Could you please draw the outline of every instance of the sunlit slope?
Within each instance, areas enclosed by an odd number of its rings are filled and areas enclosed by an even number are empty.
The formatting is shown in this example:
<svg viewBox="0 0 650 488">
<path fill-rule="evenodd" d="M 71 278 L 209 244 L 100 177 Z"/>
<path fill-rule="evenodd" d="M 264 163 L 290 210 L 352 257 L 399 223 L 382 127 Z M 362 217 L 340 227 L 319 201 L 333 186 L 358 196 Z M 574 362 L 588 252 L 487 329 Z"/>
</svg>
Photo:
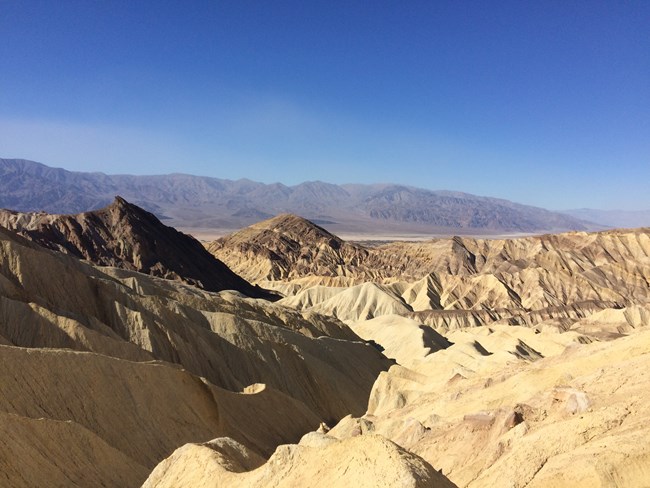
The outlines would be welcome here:
<svg viewBox="0 0 650 488">
<path fill-rule="evenodd" d="M 391 363 L 336 319 L 293 311 L 263 300 L 250 299 L 233 292 L 210 293 L 194 287 L 117 268 L 102 268 L 35 245 L 8 231 L 0 230 L 0 331 L 3 396 L 0 411 L 6 430 L 16 418 L 16 432 L 33 430 L 45 447 L 57 440 L 32 419 L 71 423 L 70 427 L 60 427 L 63 442 L 71 446 L 52 448 L 54 453 L 64 450 L 84 451 L 76 442 L 92 445 L 87 458 L 74 463 L 34 454 L 35 445 L 21 445 L 21 433 L 6 438 L 7 449 L 22 449 L 31 460 L 8 456 L 6 472 L 21 474 L 43 468 L 43 480 L 48 476 L 47 465 L 58 475 L 84 480 L 84 466 L 92 463 L 93 456 L 103 456 L 93 469 L 106 482 L 136 486 L 155 464 L 185 442 L 203 442 L 218 436 L 230 436 L 261 455 L 269 455 L 278 444 L 297 441 L 302 434 L 317 427 L 320 422 L 332 423 L 351 412 L 363 414 L 375 377 Z"/>
<path fill-rule="evenodd" d="M 510 326 L 478 327 L 452 333 L 447 337 L 453 345 L 429 355 L 411 358 L 408 367 L 394 366 L 376 382 L 366 415 L 359 419 L 346 418 L 327 434 L 337 438 L 381 434 L 434 465 L 459 486 L 535 486 L 543 487 L 644 486 L 650 474 L 649 406 L 650 331 L 645 328 L 631 331 L 629 336 L 602 342 L 589 342 L 577 333 L 552 331 L 536 334 L 530 329 Z"/>
<path fill-rule="evenodd" d="M 362 488 L 389 487 L 428 488 L 451 488 L 456 486 L 419 457 L 409 452 L 380 436 L 368 436 L 346 439 L 341 441 L 313 432 L 301 440 L 300 444 L 280 446 L 267 462 L 253 456 L 242 446 L 225 439 L 218 439 L 202 445 L 190 444 L 181 448 L 157 467 L 143 486 L 144 488 L 213 487 L 287 488 L 299 486 L 345 488 L 352 486 Z"/>
</svg>

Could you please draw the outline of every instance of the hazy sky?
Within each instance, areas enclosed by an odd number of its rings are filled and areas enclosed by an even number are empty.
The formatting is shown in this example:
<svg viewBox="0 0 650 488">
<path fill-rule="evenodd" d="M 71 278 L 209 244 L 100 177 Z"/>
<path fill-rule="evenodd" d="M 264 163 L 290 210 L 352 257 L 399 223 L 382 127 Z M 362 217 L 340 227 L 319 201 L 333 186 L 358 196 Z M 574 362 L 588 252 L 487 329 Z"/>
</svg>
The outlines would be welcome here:
<svg viewBox="0 0 650 488">
<path fill-rule="evenodd" d="M 307 180 L 334 182 L 393 182 L 500 197 L 554 209 L 581 207 L 637 209 L 650 207 L 650 1 L 378 1 L 243 0 L 219 1 L 0 0 L 0 157 L 21 157 L 72 170 L 143 174 L 178 172 L 291 184 Z"/>
</svg>

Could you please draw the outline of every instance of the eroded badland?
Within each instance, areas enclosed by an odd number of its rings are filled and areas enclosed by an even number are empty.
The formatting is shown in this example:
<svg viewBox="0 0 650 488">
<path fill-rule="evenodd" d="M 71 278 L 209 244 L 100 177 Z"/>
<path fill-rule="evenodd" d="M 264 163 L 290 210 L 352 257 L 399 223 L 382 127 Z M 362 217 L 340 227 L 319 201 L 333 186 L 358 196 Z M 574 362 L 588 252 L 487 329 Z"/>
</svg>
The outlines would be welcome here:
<svg viewBox="0 0 650 488">
<path fill-rule="evenodd" d="M 368 247 L 345 241 L 300 217 L 283 214 L 204 245 L 163 225 L 152 215 L 119 198 L 104 210 L 71 216 L 6 212 L 0 214 L 0 406 L 0 486 L 141 486 L 153 487 L 282 486 L 398 486 L 543 487 L 646 486 L 650 475 L 650 229 L 566 233 L 510 239 L 451 238 Z"/>
</svg>

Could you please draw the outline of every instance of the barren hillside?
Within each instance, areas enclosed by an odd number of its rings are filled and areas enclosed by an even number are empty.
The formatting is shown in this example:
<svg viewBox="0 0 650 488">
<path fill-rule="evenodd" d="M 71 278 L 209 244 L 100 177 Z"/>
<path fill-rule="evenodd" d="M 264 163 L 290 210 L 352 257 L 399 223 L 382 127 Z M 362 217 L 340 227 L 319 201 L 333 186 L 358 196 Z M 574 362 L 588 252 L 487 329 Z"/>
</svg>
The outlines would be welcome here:
<svg viewBox="0 0 650 488">
<path fill-rule="evenodd" d="M 101 268 L 26 241 L 12 232 L 0 229 L 0 355 L 3 365 L 0 381 L 4 393 L 0 410 L 5 439 L 2 466 L 13 486 L 35 486 L 66 479 L 82 485 L 93 479 L 98 484 L 137 486 L 157 463 L 185 442 L 204 442 L 218 436 L 229 436 L 261 456 L 269 456 L 277 445 L 294 441 L 323 422 L 331 423 L 352 412 L 363 414 L 375 377 L 392 363 L 335 319 L 299 312 L 227 291 L 220 294 L 118 268 Z"/>
<path fill-rule="evenodd" d="M 345 243 L 334 236 L 312 238 L 308 231 L 297 232 L 301 240 L 277 259 L 266 252 L 278 248 L 278 238 L 286 239 L 282 230 L 292 222 L 300 222 L 301 230 L 309 227 L 304 220 L 288 216 L 279 216 L 207 245 L 212 253 L 248 279 L 287 295 L 282 303 L 297 309 L 335 315 L 342 320 L 352 322 L 388 314 L 408 316 L 439 329 L 445 329 L 497 322 L 532 326 L 552 318 L 558 328 L 568 328 L 573 321 L 605 309 L 619 309 L 633 303 L 647 304 L 650 299 L 650 231 L 646 229 L 548 235 L 511 239 L 475 239 L 458 237 L 413 243 L 397 242 L 373 248 Z"/>
<path fill-rule="evenodd" d="M 1 469 L 11 486 L 73 485 L 144 486 L 442 486 L 642 486 L 649 476 L 650 446 L 647 442 L 650 339 L 650 237 L 647 229 L 551 235 L 505 240 L 458 238 L 417 243 L 397 243 L 371 248 L 345 242 L 313 223 L 285 214 L 208 246 L 220 259 L 247 278 L 286 296 L 278 302 L 249 298 L 236 291 L 208 292 L 192 282 L 143 274 L 141 243 L 158 252 L 168 249 L 158 223 L 119 200 L 105 211 L 77 216 L 3 214 L 26 236 L 0 228 L 0 386 L 5 394 L 0 402 Z M 158 254 L 169 269 L 199 254 L 191 247 Z M 99 266 L 76 256 L 122 267 Z"/>
<path fill-rule="evenodd" d="M 193 238 L 161 223 L 154 215 L 126 201 L 120 197 L 116 197 L 112 204 L 100 210 L 73 215 L 55 215 L 43 213 L 22 213 L 0 209 L 0 226 L 16 231 L 24 237 L 48 248 L 67 253 L 103 266 L 113 266 L 192 284 L 209 291 L 236 290 L 252 297 L 274 298 L 271 294 L 251 285 L 233 272 L 220 261 L 207 253 L 201 244 Z"/>
</svg>

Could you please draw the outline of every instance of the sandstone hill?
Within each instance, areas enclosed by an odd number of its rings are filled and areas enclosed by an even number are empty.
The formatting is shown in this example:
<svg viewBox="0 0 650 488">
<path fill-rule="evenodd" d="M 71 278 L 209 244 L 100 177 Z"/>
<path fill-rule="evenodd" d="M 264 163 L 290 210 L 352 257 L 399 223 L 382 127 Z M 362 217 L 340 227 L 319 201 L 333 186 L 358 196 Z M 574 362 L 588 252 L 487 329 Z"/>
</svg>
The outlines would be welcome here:
<svg viewBox="0 0 650 488">
<path fill-rule="evenodd" d="M 118 268 L 101 267 L 37 245 L 8 230 L 0 229 L 0 390 L 0 430 L 3 434 L 0 463 L 4 479 L 12 486 L 139 486 L 155 465 L 183 444 L 227 436 L 261 457 L 269 457 L 278 445 L 299 441 L 300 437 L 323 422 L 331 425 L 347 414 L 363 415 L 375 377 L 392 364 L 374 347 L 365 343 L 340 321 L 309 312 L 303 313 L 231 292 L 211 293 L 192 286 Z"/>
<path fill-rule="evenodd" d="M 596 323 L 603 321 L 626 332 L 608 340 L 593 340 L 577 331 L 559 332 L 553 328 L 537 331 L 526 327 L 498 325 L 467 328 L 448 332 L 446 336 L 422 337 L 423 327 L 399 316 L 386 316 L 363 323 L 364 336 L 374 337 L 386 344 L 386 352 L 399 358 L 400 363 L 381 373 L 373 388 L 366 413 L 359 417 L 347 416 L 331 429 L 322 429 L 304 436 L 297 446 L 280 446 L 268 461 L 249 455 L 242 447 L 219 438 L 201 445 L 187 444 L 153 470 L 145 486 L 303 486 L 446 486 L 446 480 L 431 477 L 432 472 L 415 467 L 424 462 L 437 467 L 455 486 L 606 487 L 645 487 L 650 471 L 648 375 L 650 352 L 650 309 L 633 313 L 639 320 L 633 327 L 624 313 L 589 319 Z M 405 472 L 395 461 L 411 467 Z M 359 450 L 365 453 L 357 465 Z"/>
<path fill-rule="evenodd" d="M 112 204 L 100 210 L 73 215 L 54 215 L 42 213 L 23 213 L 7 210 L 0 210 L 0 226 L 16 231 L 22 236 L 48 248 L 67 253 L 103 266 L 113 266 L 189 283 L 209 291 L 236 290 L 252 297 L 273 298 L 272 294 L 251 285 L 206 251 L 200 243 L 193 238 L 161 223 L 154 215 L 126 201 L 120 197 L 116 197 Z"/>
<path fill-rule="evenodd" d="M 179 174 L 151 176 L 113 175 L 73 172 L 20 159 L 0 159 L 0 206 L 23 211 L 45 211 L 51 213 L 76 213 L 97 209 L 109 204 L 117 194 L 167 220 L 173 226 L 185 229 L 237 229 L 280 213 L 293 213 L 334 226 L 337 231 L 371 233 L 382 232 L 415 232 L 420 233 L 443 232 L 524 232 L 562 230 L 584 230 L 594 225 L 567 215 L 504 200 L 448 191 L 433 191 L 401 185 L 336 185 L 316 181 L 287 186 L 280 183 L 264 184 L 245 179 L 234 181 L 222 179 Z"/>
<path fill-rule="evenodd" d="M 181 486 L 199 488 L 226 486 L 247 488 L 270 487 L 286 488 L 295 487 L 331 487 L 388 488 L 392 487 L 419 488 L 451 488 L 456 486 L 420 458 L 380 436 L 367 436 L 338 440 L 315 432 L 304 437 L 298 445 L 280 446 L 266 463 L 243 446 L 221 438 L 200 445 L 190 444 L 182 447 L 157 467 L 142 488 L 176 488 Z"/>
</svg>

